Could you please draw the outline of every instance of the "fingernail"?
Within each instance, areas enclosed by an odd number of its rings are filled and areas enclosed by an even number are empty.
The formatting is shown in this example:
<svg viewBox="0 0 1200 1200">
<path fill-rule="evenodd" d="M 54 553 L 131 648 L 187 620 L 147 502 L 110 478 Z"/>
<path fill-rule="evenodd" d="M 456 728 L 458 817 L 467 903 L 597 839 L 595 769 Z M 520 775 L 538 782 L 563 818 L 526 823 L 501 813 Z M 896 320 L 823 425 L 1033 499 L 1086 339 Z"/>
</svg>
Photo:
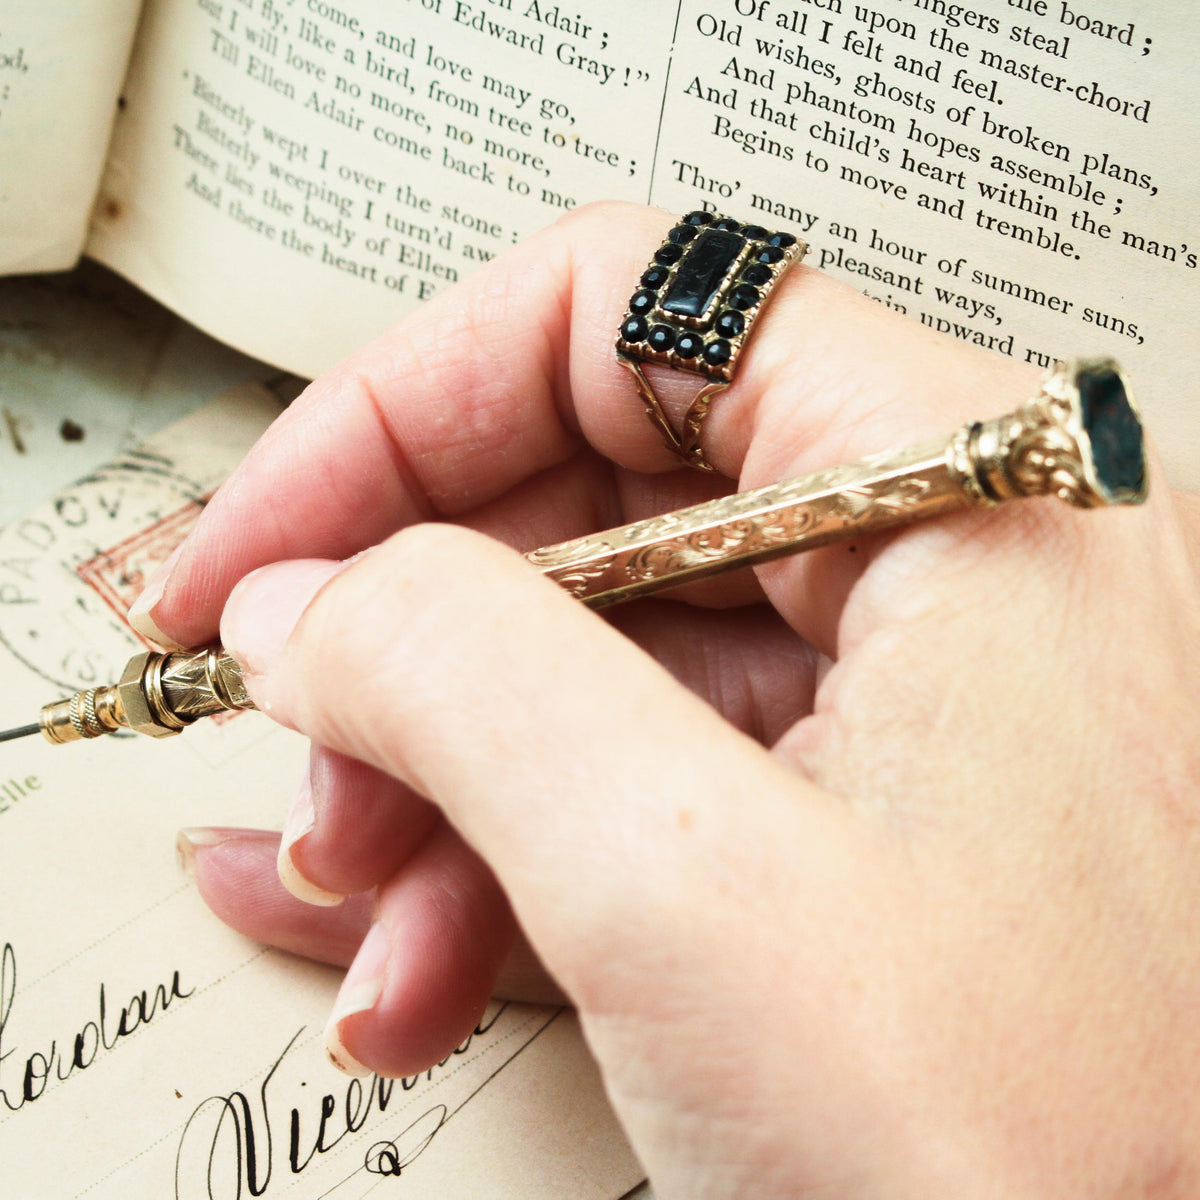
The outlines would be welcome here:
<svg viewBox="0 0 1200 1200">
<path fill-rule="evenodd" d="M 267 674 L 278 660 L 292 631 L 305 609 L 324 584 L 344 567 L 343 563 L 325 560 L 297 560 L 277 563 L 254 571 L 241 580 L 228 599 L 221 621 L 221 636 L 224 647 L 252 677 Z"/>
<path fill-rule="evenodd" d="M 190 878 L 194 878 L 196 856 L 199 848 L 221 844 L 239 835 L 237 831 L 213 827 L 192 827 L 179 830 L 176 837 L 176 856 L 181 871 Z"/>
<path fill-rule="evenodd" d="M 387 959 L 391 939 L 384 924 L 378 920 L 367 933 L 344 979 L 324 1035 L 326 1053 L 333 1065 L 346 1074 L 360 1077 L 372 1074 L 371 1070 L 348 1052 L 344 1042 L 342 1026 L 346 1020 L 358 1014 L 370 1011 L 376 1006 L 383 992 Z"/>
<path fill-rule="evenodd" d="M 178 650 L 184 647 L 163 633 L 153 618 L 152 611 L 162 599 L 167 582 L 183 548 L 182 542 L 154 572 L 138 597 L 129 608 L 127 614 L 128 623 L 135 631 L 164 649 Z"/>
<path fill-rule="evenodd" d="M 306 771 L 295 796 L 285 822 L 277 860 L 277 868 L 280 881 L 287 890 L 298 899 L 316 906 L 332 907 L 341 904 L 345 898 L 343 894 L 330 891 L 320 887 L 305 876 L 294 859 L 293 850 L 300 841 L 315 828 L 316 816 L 310 775 Z"/>
</svg>

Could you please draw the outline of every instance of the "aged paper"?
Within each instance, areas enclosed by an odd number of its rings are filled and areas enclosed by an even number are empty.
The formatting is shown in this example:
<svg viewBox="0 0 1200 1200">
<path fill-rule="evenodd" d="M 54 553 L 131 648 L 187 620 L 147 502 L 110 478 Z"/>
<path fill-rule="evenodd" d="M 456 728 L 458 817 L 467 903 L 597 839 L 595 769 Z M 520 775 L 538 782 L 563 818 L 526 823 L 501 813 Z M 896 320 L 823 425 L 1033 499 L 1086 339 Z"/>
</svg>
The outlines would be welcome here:
<svg viewBox="0 0 1200 1200">
<path fill-rule="evenodd" d="M 0 274 L 72 267 L 81 252 L 133 39 L 140 5 L 137 0 L 76 0 L 70 4 L 31 0 L 5 0 L 0 7 Z"/>
<path fill-rule="evenodd" d="M 221 340 L 302 375 L 316 375 L 412 308 L 570 208 L 603 197 L 651 202 L 676 212 L 702 205 L 805 235 L 815 264 L 944 334 L 1038 366 L 1083 353 L 1115 354 L 1131 372 L 1175 483 L 1200 487 L 1200 457 L 1189 399 L 1197 355 L 1190 328 L 1200 257 L 1192 226 L 1200 163 L 1194 120 L 1200 98 L 1200 28 L 1189 0 L 1010 0 L 781 3 L 777 0 L 580 0 L 571 7 L 534 0 L 287 0 L 144 0 L 127 76 L 120 80 L 137 4 L 12 2 L 0 17 L 0 271 L 42 269 L 72 262 L 91 205 L 87 250 Z"/>
<path fill-rule="evenodd" d="M 424 300 L 576 204 L 600 196 L 645 200 L 657 107 L 649 81 L 659 80 L 675 17 L 674 7 L 627 0 L 579 4 L 586 14 L 568 18 L 565 6 L 544 6 L 550 25 L 502 11 L 453 1 L 392 5 L 365 0 L 289 6 L 267 0 L 206 6 L 191 0 L 148 0 L 88 246 L 92 253 L 220 339 L 301 374 L 316 375 Z M 485 19 L 519 30 L 517 45 L 488 34 Z"/>
<path fill-rule="evenodd" d="M 325 1063 L 319 1037 L 340 973 L 255 944 L 218 924 L 180 873 L 171 852 L 177 827 L 198 824 L 276 825 L 304 761 L 304 743 L 255 712 L 214 719 L 169 741 L 117 737 L 56 748 L 35 737 L 0 746 L 0 1157 L 6 1194 L 26 1200 L 198 1200 L 241 1196 L 472 1198 L 480 1195 L 615 1200 L 640 1176 L 609 1110 L 574 1021 L 564 1010 L 493 1004 L 472 1036 L 445 1063 L 409 1080 L 347 1079 Z M 138 644 L 122 618 L 147 573 L 189 529 L 209 494 L 278 409 L 271 394 L 255 386 L 199 411 L 0 530 L 0 728 L 29 722 L 42 702 L 114 677 Z"/>
<path fill-rule="evenodd" d="M 241 382 L 262 381 L 288 399 L 298 393 L 299 381 L 207 337 L 120 277 L 86 260 L 72 273 L 0 278 L 0 527 L 23 515 L 35 504 L 50 498 L 92 469 Z"/>
</svg>

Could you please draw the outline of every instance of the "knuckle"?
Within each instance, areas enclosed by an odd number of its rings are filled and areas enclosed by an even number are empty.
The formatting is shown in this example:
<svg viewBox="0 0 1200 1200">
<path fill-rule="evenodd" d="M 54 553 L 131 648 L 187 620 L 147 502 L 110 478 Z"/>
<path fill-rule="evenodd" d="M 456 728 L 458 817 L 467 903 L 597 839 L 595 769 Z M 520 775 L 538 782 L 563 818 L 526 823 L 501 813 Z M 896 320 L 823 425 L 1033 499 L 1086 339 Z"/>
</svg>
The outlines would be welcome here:
<svg viewBox="0 0 1200 1200">
<path fill-rule="evenodd" d="M 584 236 L 600 227 L 611 228 L 630 219 L 635 213 L 643 219 L 646 211 L 642 206 L 619 200 L 601 199 L 582 204 L 558 217 L 553 227 L 564 232 L 572 238 Z"/>
<path fill-rule="evenodd" d="M 443 570 L 458 568 L 465 557 L 478 552 L 478 547 L 489 540 L 461 526 L 448 523 L 429 522 L 409 526 L 396 533 L 385 543 L 389 570 L 417 580 L 423 577 L 440 577 Z"/>
</svg>

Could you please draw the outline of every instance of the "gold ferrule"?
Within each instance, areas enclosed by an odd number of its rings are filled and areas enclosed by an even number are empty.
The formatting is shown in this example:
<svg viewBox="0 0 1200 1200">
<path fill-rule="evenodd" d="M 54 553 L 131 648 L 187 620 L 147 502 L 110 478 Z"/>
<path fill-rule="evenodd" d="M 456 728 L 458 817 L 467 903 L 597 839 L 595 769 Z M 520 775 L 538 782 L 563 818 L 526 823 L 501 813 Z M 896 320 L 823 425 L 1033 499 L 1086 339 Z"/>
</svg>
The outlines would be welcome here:
<svg viewBox="0 0 1200 1200">
<path fill-rule="evenodd" d="M 181 732 L 190 722 L 177 716 L 164 690 L 163 671 L 171 656 L 163 655 L 151 655 L 145 666 L 142 677 L 141 686 L 155 724 L 173 733 Z"/>
<path fill-rule="evenodd" d="M 51 743 L 60 744 L 94 738 L 112 732 L 126 724 L 120 697 L 115 687 L 106 686 L 80 692 L 68 698 L 45 706 L 40 712 L 39 723 L 43 734 Z"/>
<path fill-rule="evenodd" d="M 158 682 L 164 706 L 171 714 L 169 719 L 187 725 L 202 717 L 211 716 L 224 711 L 250 709 L 254 707 L 246 691 L 238 664 L 217 646 L 194 653 L 181 653 L 165 656 L 158 669 Z"/>
<path fill-rule="evenodd" d="M 176 735 L 199 718 L 224 711 L 253 708 L 237 664 L 218 647 L 194 653 L 165 654 L 145 651 L 129 660 L 117 685 L 87 690 L 43 707 L 38 721 L 46 740 L 59 744 L 97 737 L 124 727 L 157 739 Z"/>
</svg>

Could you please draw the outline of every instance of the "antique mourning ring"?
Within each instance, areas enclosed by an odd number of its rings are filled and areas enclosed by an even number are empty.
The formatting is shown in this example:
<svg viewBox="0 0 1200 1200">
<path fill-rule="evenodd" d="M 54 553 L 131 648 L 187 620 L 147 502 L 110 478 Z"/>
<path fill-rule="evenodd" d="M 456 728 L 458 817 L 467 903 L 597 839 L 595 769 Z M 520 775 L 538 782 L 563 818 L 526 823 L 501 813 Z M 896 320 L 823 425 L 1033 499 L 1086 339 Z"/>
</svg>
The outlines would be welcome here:
<svg viewBox="0 0 1200 1200">
<path fill-rule="evenodd" d="M 590 608 L 602 608 L 727 571 L 964 509 L 989 508 L 1016 498 L 1055 496 L 1081 509 L 1143 502 L 1147 485 L 1142 428 L 1122 371 L 1111 359 L 1068 363 L 1051 373 L 1036 396 L 1014 412 L 986 422 L 970 422 L 948 437 L 711 501 L 530 552 L 526 558 L 545 575 Z M 131 659 L 117 684 L 88 690 L 43 707 L 39 722 L 0 734 L 0 741 L 41 732 L 56 745 L 128 728 L 155 737 L 171 736 L 203 716 L 253 707 L 237 663 L 218 648 L 173 654 L 146 652 Z"/>
<path fill-rule="evenodd" d="M 773 231 L 703 211 L 693 211 L 672 228 L 639 281 L 620 326 L 616 349 L 619 360 L 634 376 L 649 417 L 673 452 L 696 469 L 713 471 L 700 444 L 701 428 L 713 398 L 728 386 L 754 324 L 784 271 L 804 256 L 808 246 L 790 233 Z M 708 380 L 696 394 L 677 431 L 643 369 L 643 364 L 659 364 L 700 375 Z"/>
</svg>

